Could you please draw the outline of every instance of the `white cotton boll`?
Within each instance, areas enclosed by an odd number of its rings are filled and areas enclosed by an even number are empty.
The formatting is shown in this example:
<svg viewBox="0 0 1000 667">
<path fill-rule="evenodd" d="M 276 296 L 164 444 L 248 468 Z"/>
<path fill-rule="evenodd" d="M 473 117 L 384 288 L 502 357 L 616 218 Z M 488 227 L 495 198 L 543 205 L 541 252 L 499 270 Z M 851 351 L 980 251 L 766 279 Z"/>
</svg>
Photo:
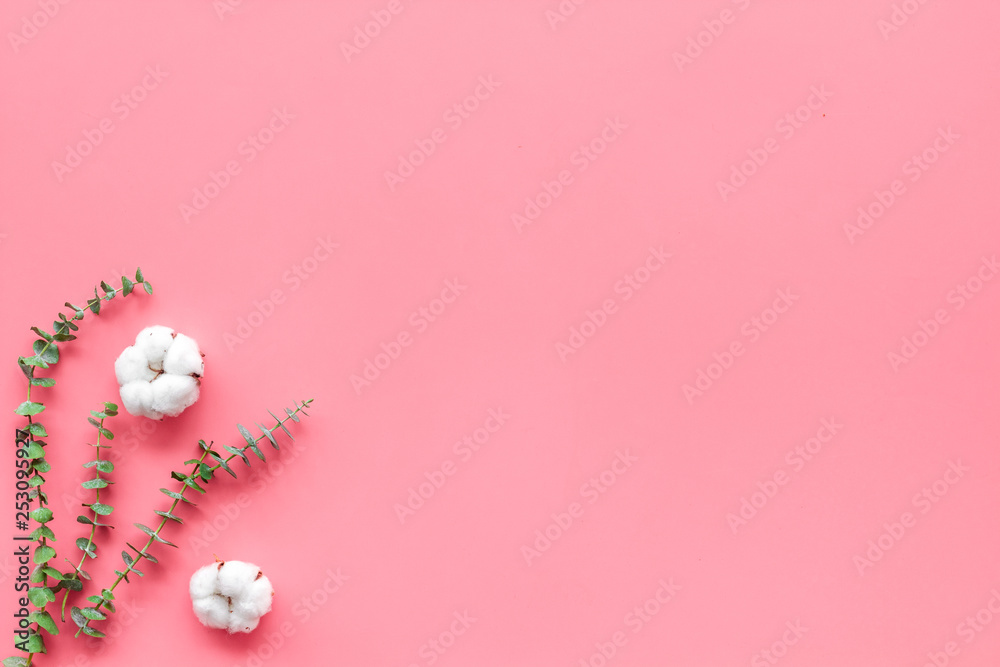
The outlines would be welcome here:
<svg viewBox="0 0 1000 667">
<path fill-rule="evenodd" d="M 121 385 L 136 381 L 148 382 L 156 378 L 157 372 L 150 368 L 146 357 L 141 351 L 131 345 L 124 350 L 115 362 L 115 371 L 117 382 Z"/>
<path fill-rule="evenodd" d="M 248 633 L 255 629 L 259 624 L 260 618 L 256 616 L 245 616 L 237 612 L 233 612 L 230 616 L 230 621 L 227 629 L 229 633 L 243 632 Z"/>
<path fill-rule="evenodd" d="M 215 589 L 218 568 L 217 564 L 213 564 L 202 567 L 192 575 L 189 585 L 189 591 L 192 599 L 209 597 Z"/>
<path fill-rule="evenodd" d="M 147 359 L 150 367 L 156 370 L 161 370 L 163 361 L 167 351 L 173 341 L 174 331 L 168 327 L 157 325 L 142 330 L 136 337 L 135 347 L 140 350 Z"/>
<path fill-rule="evenodd" d="M 252 605 L 258 615 L 262 615 L 270 611 L 273 599 L 273 588 L 270 582 L 266 576 L 262 576 L 252 583 L 247 593 L 248 603 Z"/>
<path fill-rule="evenodd" d="M 198 382 L 194 377 L 162 374 L 150 384 L 153 390 L 151 410 L 173 417 L 178 416 L 181 412 L 195 403 L 199 396 Z"/>
<path fill-rule="evenodd" d="M 228 628 L 232 615 L 226 598 L 216 595 L 210 595 L 193 601 L 193 608 L 198 618 L 206 625 L 219 629 Z"/>
<path fill-rule="evenodd" d="M 177 416 L 198 400 L 200 393 L 200 379 L 204 372 L 203 357 L 195 340 L 183 334 L 176 333 L 168 327 L 158 325 L 143 329 L 137 336 L 135 344 L 125 349 L 115 362 L 116 377 L 121 389 L 122 401 L 126 410 L 133 415 L 161 419 L 165 416 Z M 134 384 L 146 385 L 144 388 L 130 386 Z"/>
<path fill-rule="evenodd" d="M 130 414 L 137 416 L 142 416 L 157 420 L 162 419 L 163 414 L 152 409 L 153 399 L 153 388 L 151 382 L 137 381 L 123 385 L 120 389 L 120 393 L 123 405 Z"/>
<path fill-rule="evenodd" d="M 258 566 L 240 561 L 225 561 L 204 566 L 193 574 L 189 586 L 194 613 L 203 624 L 209 627 L 226 630 L 231 633 L 252 631 L 258 626 L 260 618 L 270 611 L 273 594 L 273 588 Z"/>
<path fill-rule="evenodd" d="M 249 586 L 255 579 L 261 570 L 255 565 L 239 561 L 226 561 L 224 566 L 220 569 L 218 577 L 218 589 L 221 594 L 228 596 L 237 596 L 245 589 L 249 590 Z"/>
<path fill-rule="evenodd" d="M 177 334 L 167 351 L 163 360 L 163 369 L 166 373 L 178 375 L 192 375 L 201 376 L 204 369 L 203 358 L 195 340 L 183 334 Z"/>
</svg>

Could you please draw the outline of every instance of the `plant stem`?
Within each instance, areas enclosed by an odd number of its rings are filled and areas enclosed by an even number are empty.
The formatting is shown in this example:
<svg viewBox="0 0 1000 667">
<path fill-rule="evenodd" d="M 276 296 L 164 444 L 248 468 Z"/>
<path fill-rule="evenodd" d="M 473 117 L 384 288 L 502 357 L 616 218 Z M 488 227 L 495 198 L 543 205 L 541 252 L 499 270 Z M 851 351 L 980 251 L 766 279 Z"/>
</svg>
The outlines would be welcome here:
<svg viewBox="0 0 1000 667">
<path fill-rule="evenodd" d="M 91 529 L 87 541 L 87 545 L 78 565 L 74 567 L 74 577 L 79 580 L 81 571 L 87 557 L 93 546 L 100 515 L 92 509 L 94 521 L 91 525 Z M 100 426 L 95 447 L 97 451 L 96 456 L 96 461 L 101 461 L 101 450 L 108 447 L 101 444 L 102 431 L 106 417 L 100 419 Z M 61 608 L 61 620 L 65 622 L 65 609 L 70 592 L 67 588 L 63 597 Z M 94 504 L 100 503 L 100 487 L 95 487 L 95 497 Z M 100 480 L 101 476 L 100 465 L 95 466 L 95 479 Z"/>
<path fill-rule="evenodd" d="M 147 552 L 160 535 L 161 531 L 168 521 L 167 517 L 161 517 L 161 521 L 143 547 L 138 552 L 134 561 L 131 565 L 126 564 L 126 569 L 118 575 L 107 591 L 113 592 L 116 588 L 127 576 L 142 559 L 148 559 Z M 297 421 L 296 415 L 310 405 L 313 399 L 307 399 L 296 405 L 295 409 L 283 418 L 277 418 L 277 423 L 265 431 L 269 434 L 273 434 L 278 428 L 282 428 L 287 421 L 293 420 Z M 201 468 L 210 451 L 210 447 L 205 446 L 200 457 L 193 465 L 193 470 L 187 479 L 192 479 L 200 474 Z M 101 600 L 90 608 L 99 612 L 108 602 L 102 590 Z M 166 514 L 173 515 L 181 499 L 175 498 Z M 207 466 L 208 472 L 213 473 L 222 466 L 221 462 L 211 466 Z M 178 493 L 183 497 L 190 486 L 186 481 Z M 85 627 L 89 627 L 90 623 L 89 618 L 87 623 L 79 628 L 75 636 L 78 637 Z M 253 441 L 254 447 L 268 436 L 262 435 Z M 231 454 L 223 461 L 227 464 L 239 454 Z M 252 447 L 249 443 L 238 450 L 244 453 Z M 207 484 L 209 480 L 203 480 Z"/>
</svg>

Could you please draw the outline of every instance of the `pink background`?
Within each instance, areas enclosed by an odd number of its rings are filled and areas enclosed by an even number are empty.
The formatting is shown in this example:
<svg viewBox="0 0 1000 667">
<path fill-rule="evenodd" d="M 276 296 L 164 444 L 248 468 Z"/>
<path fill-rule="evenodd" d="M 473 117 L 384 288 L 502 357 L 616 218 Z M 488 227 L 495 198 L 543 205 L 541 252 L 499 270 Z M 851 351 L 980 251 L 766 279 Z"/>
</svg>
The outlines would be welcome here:
<svg viewBox="0 0 1000 667">
<path fill-rule="evenodd" d="M 315 397 L 313 416 L 295 428 L 298 443 L 234 480 L 224 476 L 167 536 L 182 549 L 155 548 L 162 563 L 120 594 L 124 606 L 105 646 L 83 648 L 64 632 L 37 665 L 177 665 L 181 655 L 207 665 L 903 665 L 995 665 L 1000 657 L 997 408 L 998 285 L 989 264 L 1000 250 L 996 189 L 1000 107 L 995 2 L 561 2 L 554 0 L 471 2 L 71 2 L 10 0 L 0 8 L 2 101 L 0 264 L 5 294 L 0 332 L 7 361 L 2 400 L 12 410 L 24 397 L 24 381 L 13 362 L 66 300 L 83 301 L 95 284 L 141 266 L 156 288 L 87 318 L 45 392 L 59 555 L 77 557 L 76 492 L 88 454 L 87 411 L 117 397 L 112 361 L 144 325 L 165 324 L 196 337 L 207 355 L 202 399 L 183 415 L 156 425 L 124 414 L 110 423 L 120 459 L 110 499 L 118 529 L 104 537 L 91 572 L 106 586 L 124 545 L 167 504 L 158 490 L 204 438 L 239 445 L 235 423 L 260 422 L 295 399 Z M 249 637 L 202 628 L 189 609 L 187 577 L 214 556 L 259 563 L 276 585 L 274 609 Z M 12 557 L 1 557 L 3 618 L 14 604 Z M 853 229 L 861 206 L 877 213 L 888 204 L 866 229 Z M 1 497 L 13 499 L 12 451 Z"/>
</svg>

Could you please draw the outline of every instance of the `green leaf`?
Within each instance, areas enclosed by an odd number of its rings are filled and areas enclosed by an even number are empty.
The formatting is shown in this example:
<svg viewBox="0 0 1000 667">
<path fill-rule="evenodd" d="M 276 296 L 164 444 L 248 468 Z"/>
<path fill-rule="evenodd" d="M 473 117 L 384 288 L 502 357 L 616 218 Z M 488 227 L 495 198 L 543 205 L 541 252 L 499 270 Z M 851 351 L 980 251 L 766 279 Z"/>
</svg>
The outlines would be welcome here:
<svg viewBox="0 0 1000 667">
<path fill-rule="evenodd" d="M 43 360 L 36 355 L 29 357 L 20 357 L 17 359 L 23 373 L 30 378 L 33 371 L 29 371 L 24 367 L 36 367 L 47 368 L 50 366 Z"/>
<path fill-rule="evenodd" d="M 158 510 L 153 511 L 158 515 L 178 523 L 183 523 L 183 520 L 179 517 L 169 512 L 162 511 Z"/>
<path fill-rule="evenodd" d="M 50 342 L 39 340 L 33 342 L 33 349 L 36 355 L 45 362 L 50 364 L 58 362 L 59 358 L 59 354 L 56 342 Z"/>
<path fill-rule="evenodd" d="M 153 288 L 151 284 L 147 281 L 143 283 L 143 287 L 144 289 L 147 293 L 148 294 L 152 295 L 153 291 Z"/>
<path fill-rule="evenodd" d="M 300 420 L 295 412 L 291 408 L 286 408 L 286 413 L 291 420 L 296 423 L 300 422 Z"/>
<path fill-rule="evenodd" d="M 265 461 L 265 457 L 263 453 L 256 444 L 252 444 L 247 446 L 260 460 Z"/>
<path fill-rule="evenodd" d="M 93 479 L 81 483 L 81 486 L 86 489 L 105 488 L 111 483 L 107 480 L 103 479 Z"/>
<path fill-rule="evenodd" d="M 122 276 L 121 280 L 122 284 L 122 292 L 123 296 L 128 296 L 132 291 L 134 287 L 134 283 L 126 277 Z"/>
<path fill-rule="evenodd" d="M 64 581 L 66 577 L 62 573 L 55 569 L 51 567 L 46 566 L 41 568 L 42 572 L 46 575 L 58 581 Z"/>
<path fill-rule="evenodd" d="M 52 635 L 59 635 L 59 630 L 50 614 L 46 611 L 43 610 L 30 613 L 27 619 L 29 623 L 35 623 L 40 627 L 44 629 Z"/>
<path fill-rule="evenodd" d="M 100 285 L 101 289 L 105 291 L 106 293 L 111 292 L 115 292 L 116 290 L 109 284 L 105 281 L 101 280 L 103 281 L 100 281 Z"/>
<path fill-rule="evenodd" d="M 53 336 L 50 334 L 42 330 L 35 326 L 30 329 L 43 339 L 50 342 L 53 341 Z"/>
<path fill-rule="evenodd" d="M 271 444 L 276 450 L 280 450 L 279 446 L 271 431 L 265 428 L 260 424 L 255 422 L 255 424 L 262 432 L 265 437 L 267 437 Z"/>
<path fill-rule="evenodd" d="M 107 516 L 112 513 L 114 507 L 101 503 L 94 503 L 86 506 L 90 507 L 97 515 Z"/>
<path fill-rule="evenodd" d="M 159 563 L 157 559 L 147 552 L 141 550 L 136 547 L 130 543 L 126 542 L 127 546 L 134 550 L 138 555 L 140 555 L 151 563 L 155 564 Z"/>
<path fill-rule="evenodd" d="M 112 591 L 108 589 L 103 589 L 101 593 L 102 597 L 106 600 L 114 600 L 115 597 Z"/>
<path fill-rule="evenodd" d="M 67 579 L 60 583 L 66 590 L 73 591 L 79 591 L 83 589 L 83 582 L 77 579 Z M 82 570 L 78 570 L 78 573 L 84 578 L 89 580 L 90 576 Z"/>
<path fill-rule="evenodd" d="M 39 473 L 48 473 L 51 469 L 51 465 L 44 459 L 34 459 L 32 465 L 33 470 Z"/>
<path fill-rule="evenodd" d="M 248 445 L 253 445 L 256 441 L 250 432 L 241 424 L 237 424 L 237 427 L 240 433 Z"/>
<path fill-rule="evenodd" d="M 140 523 L 133 524 L 156 541 L 170 546 L 176 547 L 176 545 L 166 540 L 159 536 L 157 532 L 150 528 Z"/>
<path fill-rule="evenodd" d="M 29 442 L 24 448 L 23 458 L 30 459 L 30 460 L 43 458 L 45 454 L 43 447 L 36 442 Z"/>
<path fill-rule="evenodd" d="M 137 283 L 141 283 L 145 282 L 141 269 L 138 266 L 135 275 L 135 280 Z"/>
<path fill-rule="evenodd" d="M 53 515 L 51 510 L 46 507 L 40 507 L 30 512 L 30 517 L 36 521 L 36 522 L 44 524 L 52 520 Z"/>
<path fill-rule="evenodd" d="M 109 430 L 103 427 L 98 427 L 98 430 L 101 436 L 108 440 L 114 440 L 114 434 Z"/>
<path fill-rule="evenodd" d="M 92 542 L 86 538 L 80 538 L 76 539 L 76 546 L 88 556 L 93 559 L 97 557 L 95 548 Z"/>
<path fill-rule="evenodd" d="M 237 478 L 236 474 L 231 468 L 226 461 L 216 454 L 213 451 L 210 455 L 215 461 L 217 465 L 223 469 L 229 474 L 235 478 Z"/>
<path fill-rule="evenodd" d="M 38 633 L 32 633 L 24 644 L 26 650 L 29 654 L 48 653 L 42 635 Z"/>
<path fill-rule="evenodd" d="M 18 406 L 15 411 L 15 414 L 26 416 L 32 416 L 40 413 L 45 410 L 45 406 L 43 404 L 29 401 L 25 401 Z"/>
<path fill-rule="evenodd" d="M 179 493 L 163 488 L 161 488 L 160 491 L 169 497 L 174 499 L 188 503 L 193 505 L 195 504 L 191 500 Z"/>
<path fill-rule="evenodd" d="M 106 637 L 105 633 L 95 629 L 87 626 L 81 628 L 82 633 L 95 638 L 102 638 Z"/>
<path fill-rule="evenodd" d="M 284 424 L 282 420 L 275 415 L 268 409 L 269 414 L 276 420 L 276 424 L 272 431 L 280 427 L 284 432 L 290 439 L 294 440 L 293 436 Z"/>
<path fill-rule="evenodd" d="M 86 618 L 90 620 L 106 620 L 107 616 L 101 612 L 95 609 L 89 608 L 81 609 L 81 614 Z"/>
<path fill-rule="evenodd" d="M 90 310 L 95 314 L 99 314 L 100 310 L 100 305 L 101 303 L 99 298 L 93 298 L 88 300 L 87 304 Z"/>
<path fill-rule="evenodd" d="M 2 662 L 3 667 L 27 667 L 28 664 L 26 658 L 21 657 L 11 657 L 5 658 Z"/>
<path fill-rule="evenodd" d="M 30 533 L 28 536 L 29 540 L 37 541 L 41 538 L 56 540 L 52 530 L 43 524 Z"/>
<path fill-rule="evenodd" d="M 56 598 L 54 593 L 49 587 L 32 587 L 28 589 L 27 595 L 31 603 L 38 608 L 42 608 L 49 602 L 54 602 Z"/>
<path fill-rule="evenodd" d="M 33 561 L 37 564 L 43 564 L 55 557 L 56 553 L 55 549 L 46 545 L 36 548 Z"/>
<path fill-rule="evenodd" d="M 28 480 L 28 484 L 29 488 L 39 487 L 45 483 L 45 479 L 40 475 L 36 475 Z"/>
<path fill-rule="evenodd" d="M 249 460 L 245 453 L 241 450 L 227 445 L 223 448 L 232 454 L 240 457 L 248 467 L 251 465 Z"/>
<path fill-rule="evenodd" d="M 48 437 L 48 434 L 44 426 L 39 422 L 33 422 L 28 425 L 28 431 L 32 436 L 37 437 Z"/>
<path fill-rule="evenodd" d="M 71 618 L 78 627 L 82 628 L 86 626 L 89 620 L 83 615 L 81 610 L 79 607 L 73 606 L 70 613 Z"/>
<path fill-rule="evenodd" d="M 90 468 L 96 466 L 98 471 L 105 473 L 111 473 L 114 469 L 114 464 L 107 460 L 94 460 L 83 464 L 83 468 Z"/>
<path fill-rule="evenodd" d="M 131 556 L 128 552 L 122 551 L 121 553 L 123 560 L 126 563 L 128 572 L 134 572 L 140 576 L 144 576 L 144 573 L 134 567 L 135 560 Z"/>
</svg>

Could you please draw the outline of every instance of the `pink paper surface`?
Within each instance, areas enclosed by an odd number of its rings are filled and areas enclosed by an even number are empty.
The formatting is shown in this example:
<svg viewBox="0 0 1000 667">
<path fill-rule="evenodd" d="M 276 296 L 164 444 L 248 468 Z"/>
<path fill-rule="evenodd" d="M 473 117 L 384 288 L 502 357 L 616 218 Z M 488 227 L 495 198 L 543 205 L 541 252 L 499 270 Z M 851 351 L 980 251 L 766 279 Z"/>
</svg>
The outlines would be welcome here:
<svg viewBox="0 0 1000 667">
<path fill-rule="evenodd" d="M 144 579 L 116 589 L 121 605 L 104 642 L 73 640 L 70 622 L 34 665 L 359 665 L 986 666 L 1000 664 L 1000 563 L 998 443 L 998 97 L 997 3 L 982 1 L 772 2 L 388 1 L 370 2 L 86 2 L 10 0 L 0 8 L 2 101 L 0 264 L 4 288 L 4 428 L 9 437 L 27 386 L 14 362 L 66 301 L 83 302 L 97 283 L 143 269 L 155 292 L 116 300 L 82 322 L 79 340 L 63 345 L 54 388 L 35 390 L 50 434 L 48 484 L 61 567 L 74 557 L 92 431 L 87 412 L 118 396 L 112 362 L 142 327 L 162 323 L 197 338 L 207 356 L 201 400 L 180 417 L 157 423 L 124 414 L 114 419 L 113 531 L 101 535 L 88 594 L 110 584 L 122 549 L 170 503 L 159 491 L 205 439 L 240 446 L 236 422 L 252 427 L 299 399 L 315 398 L 310 417 L 236 480 L 224 475 L 163 534 L 181 549 L 156 546 Z M 186 581 L 215 556 L 258 563 L 277 588 L 272 611 L 251 635 L 230 636 L 201 626 L 191 611 Z M 7 515 L 0 595 L 9 634 L 18 596 L 12 443 L 1 486 Z"/>
</svg>

